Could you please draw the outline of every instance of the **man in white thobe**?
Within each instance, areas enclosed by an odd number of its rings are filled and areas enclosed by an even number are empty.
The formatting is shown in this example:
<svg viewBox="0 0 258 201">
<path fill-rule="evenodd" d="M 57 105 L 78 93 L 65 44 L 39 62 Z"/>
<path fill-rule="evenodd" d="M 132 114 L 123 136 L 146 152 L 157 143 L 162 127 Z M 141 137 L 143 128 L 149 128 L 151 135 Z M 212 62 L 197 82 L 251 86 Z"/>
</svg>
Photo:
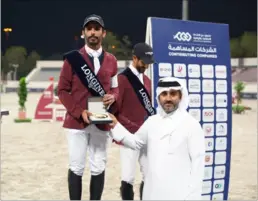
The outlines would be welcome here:
<svg viewBox="0 0 258 201">
<path fill-rule="evenodd" d="M 143 145 L 147 145 L 147 169 L 145 181 L 145 185 L 143 191 L 143 200 L 201 200 L 203 175 L 204 175 L 205 159 L 205 139 L 203 131 L 199 122 L 192 117 L 186 110 L 188 106 L 188 92 L 181 79 L 171 77 L 167 77 L 159 80 L 158 86 L 156 90 L 158 106 L 156 115 L 150 116 L 134 135 L 130 134 L 116 119 L 113 115 L 110 115 L 113 120 L 111 132 L 111 136 L 117 141 L 121 142 L 126 146 L 138 151 Z"/>
</svg>

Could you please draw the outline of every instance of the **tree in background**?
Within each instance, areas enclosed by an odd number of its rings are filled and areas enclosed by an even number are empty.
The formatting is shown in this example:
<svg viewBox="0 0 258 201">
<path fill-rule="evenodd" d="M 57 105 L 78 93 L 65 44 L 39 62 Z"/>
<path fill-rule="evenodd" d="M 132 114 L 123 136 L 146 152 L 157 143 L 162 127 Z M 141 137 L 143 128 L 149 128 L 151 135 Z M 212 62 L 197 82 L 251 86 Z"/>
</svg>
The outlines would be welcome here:
<svg viewBox="0 0 258 201">
<path fill-rule="evenodd" d="M 1 74 L 2 80 L 6 80 L 6 76 L 7 74 L 10 70 L 10 65 L 9 67 L 8 63 L 5 58 L 2 52 L 1 55 Z"/>
<path fill-rule="evenodd" d="M 8 65 L 4 68 L 9 70 L 7 71 L 13 71 L 14 73 L 14 79 L 16 78 L 17 74 L 17 69 L 23 65 L 26 59 L 27 53 L 27 49 L 21 46 L 11 46 L 11 47 L 7 49 L 4 56 L 5 58 L 5 65 Z"/>
<path fill-rule="evenodd" d="M 240 37 L 231 39 L 230 43 L 231 55 L 232 58 L 236 58 L 253 57 L 257 57 L 257 34 L 253 32 L 243 32 L 245 33 L 241 36 Z"/>
<path fill-rule="evenodd" d="M 125 60 L 129 58 L 131 51 L 131 43 L 129 40 L 128 36 L 124 36 L 121 42 L 118 37 L 112 32 L 107 32 L 105 39 L 104 38 L 103 43 L 102 45 L 105 50 L 115 55 L 118 60 Z"/>
<path fill-rule="evenodd" d="M 32 69 L 36 67 L 36 63 L 38 59 L 39 61 L 41 57 L 40 56 L 36 51 L 32 51 L 26 59 L 24 63 L 18 70 L 17 75 L 18 79 L 22 77 L 26 77 Z"/>
<path fill-rule="evenodd" d="M 245 88 L 245 86 L 244 82 L 240 81 L 239 81 L 235 84 L 234 89 L 236 93 L 236 105 L 232 106 L 232 108 L 233 112 L 237 114 L 242 114 L 240 113 L 244 112 L 245 108 L 244 106 L 240 105 L 242 103 L 242 99 L 241 95 Z"/>
<path fill-rule="evenodd" d="M 21 77 L 27 76 L 27 75 L 36 65 L 36 60 L 40 60 L 40 56 L 36 51 L 32 51 L 27 57 L 27 49 L 21 46 L 10 46 L 6 51 L 4 55 L 1 55 L 2 77 L 3 80 L 6 80 L 6 75 L 11 71 L 15 71 L 15 67 L 17 71 L 16 77 L 18 81 Z"/>
</svg>

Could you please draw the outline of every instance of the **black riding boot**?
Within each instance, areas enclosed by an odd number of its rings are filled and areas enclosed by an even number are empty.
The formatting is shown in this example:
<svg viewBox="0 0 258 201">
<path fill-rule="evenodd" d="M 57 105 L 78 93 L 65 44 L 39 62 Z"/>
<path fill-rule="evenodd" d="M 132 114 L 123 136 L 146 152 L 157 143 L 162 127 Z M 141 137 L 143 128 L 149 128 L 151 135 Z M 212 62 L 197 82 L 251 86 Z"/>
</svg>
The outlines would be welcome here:
<svg viewBox="0 0 258 201">
<path fill-rule="evenodd" d="M 93 175 L 91 176 L 90 187 L 90 200 L 101 200 L 102 193 L 103 193 L 105 178 L 105 172 L 104 170 L 101 174 L 94 176 Z"/>
<path fill-rule="evenodd" d="M 70 200 L 81 200 L 82 186 L 82 176 L 79 176 L 75 174 L 69 169 L 68 172 L 68 184 L 69 194 Z"/>
<path fill-rule="evenodd" d="M 133 186 L 130 184 L 124 181 L 121 181 L 120 194 L 122 198 L 122 200 L 134 200 L 134 195 Z"/>
<path fill-rule="evenodd" d="M 143 192 L 144 182 L 142 180 L 140 187 L 139 191 L 140 189 L 140 200 L 142 200 Z"/>
</svg>

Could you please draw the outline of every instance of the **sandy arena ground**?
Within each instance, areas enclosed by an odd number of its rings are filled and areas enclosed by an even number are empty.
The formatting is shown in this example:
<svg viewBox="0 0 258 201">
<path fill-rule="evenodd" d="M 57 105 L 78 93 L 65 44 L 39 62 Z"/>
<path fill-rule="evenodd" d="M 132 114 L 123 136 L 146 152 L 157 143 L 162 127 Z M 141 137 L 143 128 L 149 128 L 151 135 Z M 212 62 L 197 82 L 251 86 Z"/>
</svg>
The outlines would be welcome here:
<svg viewBox="0 0 258 201">
<path fill-rule="evenodd" d="M 18 102 L 18 98 L 16 94 L 3 94 L 1 97 L 1 108 L 9 109 L 11 113 L 10 116 L 3 117 L 1 128 L 1 200 L 23 200 L 27 199 L 40 200 L 68 200 L 67 183 L 67 174 L 68 160 L 66 139 L 60 123 L 38 122 L 34 122 L 29 124 L 23 123 L 17 124 L 12 121 L 17 116 Z M 229 199 L 234 200 L 257 200 L 257 101 L 244 101 L 245 105 L 252 107 L 252 111 L 248 111 L 243 115 L 233 115 L 233 132 L 232 151 L 231 174 Z M 119 146 L 112 144 L 108 152 L 108 166 L 106 172 L 106 181 L 102 200 L 121 200 L 119 195 L 120 177 Z M 40 96 L 39 94 L 29 94 L 27 105 L 28 117 L 33 117 L 36 105 Z M 83 199 L 88 200 L 89 178 L 88 162 L 83 179 Z M 138 167 L 136 178 L 135 193 L 135 199 L 139 199 L 139 195 L 138 190 L 141 177 Z"/>
</svg>

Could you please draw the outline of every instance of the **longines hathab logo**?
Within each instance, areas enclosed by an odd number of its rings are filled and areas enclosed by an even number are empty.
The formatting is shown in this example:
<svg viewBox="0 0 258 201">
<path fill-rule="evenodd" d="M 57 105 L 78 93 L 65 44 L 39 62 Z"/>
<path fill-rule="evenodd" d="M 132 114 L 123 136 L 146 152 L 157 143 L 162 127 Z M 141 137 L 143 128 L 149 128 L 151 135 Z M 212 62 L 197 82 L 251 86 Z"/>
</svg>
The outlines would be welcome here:
<svg viewBox="0 0 258 201">
<path fill-rule="evenodd" d="M 172 37 L 175 39 L 179 41 L 187 41 L 187 42 L 191 41 L 192 37 L 190 33 L 188 32 L 178 32 Z"/>
</svg>

